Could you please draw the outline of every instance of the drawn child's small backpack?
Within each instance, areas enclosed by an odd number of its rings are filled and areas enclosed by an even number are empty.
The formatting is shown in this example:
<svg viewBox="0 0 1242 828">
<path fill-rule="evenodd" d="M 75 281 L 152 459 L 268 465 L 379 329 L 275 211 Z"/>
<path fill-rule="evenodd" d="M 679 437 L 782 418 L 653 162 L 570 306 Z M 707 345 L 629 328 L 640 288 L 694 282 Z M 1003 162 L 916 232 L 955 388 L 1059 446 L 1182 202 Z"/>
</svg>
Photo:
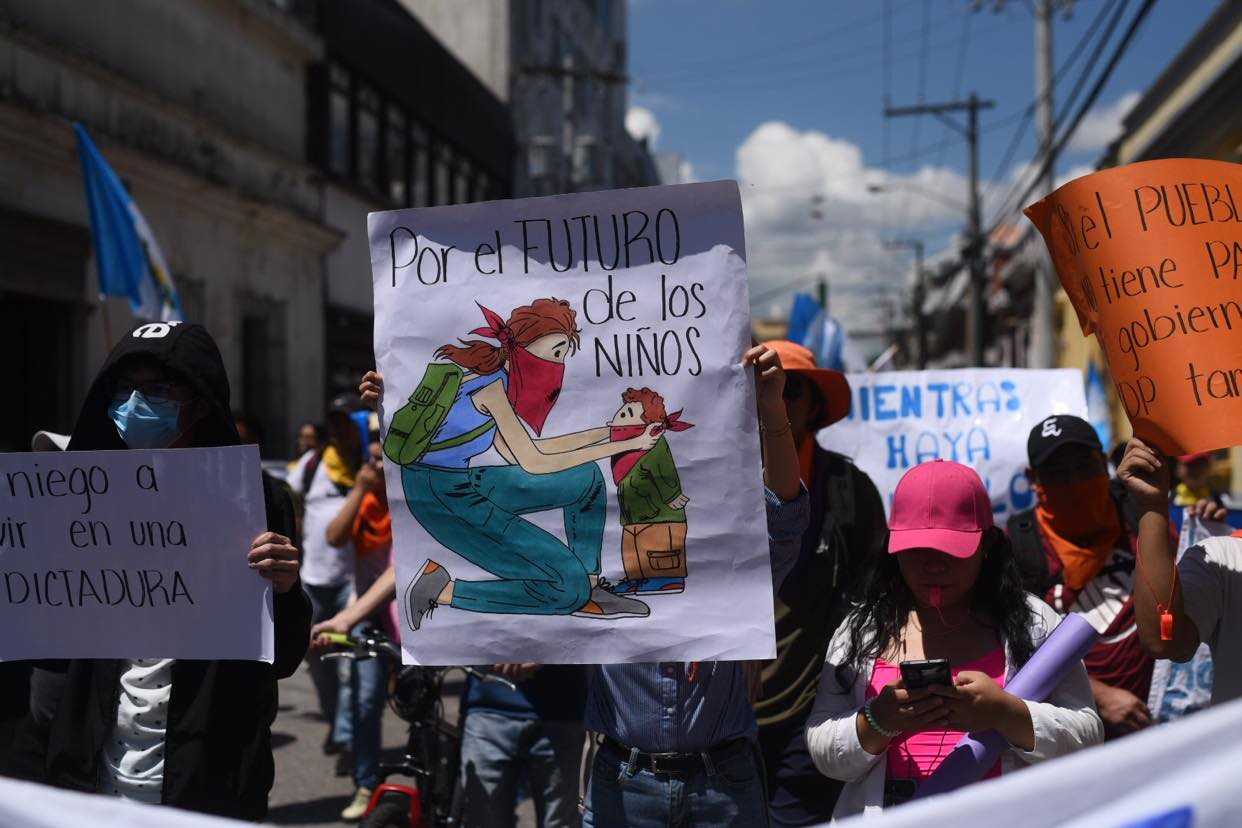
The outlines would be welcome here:
<svg viewBox="0 0 1242 828">
<path fill-rule="evenodd" d="M 427 452 L 448 449 L 467 443 L 495 426 L 491 419 L 472 431 L 433 444 L 431 441 L 446 419 L 461 386 L 464 373 L 463 368 L 451 363 L 433 363 L 428 366 L 423 378 L 406 403 L 393 417 L 384 441 L 384 453 L 393 462 L 404 466 L 415 462 Z"/>
</svg>

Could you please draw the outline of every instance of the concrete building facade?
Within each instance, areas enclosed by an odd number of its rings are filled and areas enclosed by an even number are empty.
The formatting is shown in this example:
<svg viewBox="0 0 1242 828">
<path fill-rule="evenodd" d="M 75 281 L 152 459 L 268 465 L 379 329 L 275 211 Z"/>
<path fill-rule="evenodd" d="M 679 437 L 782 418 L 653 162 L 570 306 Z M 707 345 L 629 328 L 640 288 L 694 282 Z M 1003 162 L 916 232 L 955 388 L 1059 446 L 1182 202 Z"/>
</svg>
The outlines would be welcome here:
<svg viewBox="0 0 1242 828">
<path fill-rule="evenodd" d="M 323 257 L 339 243 L 340 233 L 322 223 L 319 175 L 305 159 L 305 67 L 321 57 L 320 41 L 299 22 L 264 0 L 205 0 L 183 3 L 133 0 L 119 16 L 113 6 L 57 0 L 0 0 L 0 281 L 0 332 L 8 358 L 1 364 L 5 387 L 41 390 L 17 396 L 0 421 L 0 437 L 9 449 L 23 448 L 36 428 L 69 431 L 86 387 L 116 337 L 134 323 L 124 300 L 100 303 L 90 244 L 87 208 L 71 124 L 81 121 L 137 201 L 161 244 L 190 321 L 203 322 L 217 339 L 231 379 L 234 407 L 252 410 L 267 422 L 276 454 L 286 449 L 294 422 L 320 412 L 323 395 Z"/>
<path fill-rule="evenodd" d="M 487 86 L 511 106 L 517 145 L 513 173 L 514 195 L 519 197 L 660 184 L 661 179 L 649 149 L 629 135 L 624 126 L 627 103 L 627 12 L 623 0 L 400 0 L 435 36 Z"/>
<path fill-rule="evenodd" d="M 231 380 L 234 407 L 257 415 L 268 429 L 265 456 L 288 456 L 297 424 L 321 419 L 330 394 L 355 388 L 359 373 L 373 364 L 371 322 L 372 293 L 365 215 L 374 210 L 457 203 L 512 195 L 514 138 L 506 105 L 393 0 L 128 0 L 121 15 L 112 4 L 50 0 L 0 0 L 0 332 L 7 357 L 0 370 L 6 388 L 40 388 L 0 409 L 0 451 L 25 448 L 34 429 L 70 430 L 89 381 L 116 338 L 134 323 L 125 300 L 99 301 L 85 195 L 71 124 L 80 121 L 131 192 L 163 249 L 189 321 L 204 323 L 217 339 Z"/>
</svg>

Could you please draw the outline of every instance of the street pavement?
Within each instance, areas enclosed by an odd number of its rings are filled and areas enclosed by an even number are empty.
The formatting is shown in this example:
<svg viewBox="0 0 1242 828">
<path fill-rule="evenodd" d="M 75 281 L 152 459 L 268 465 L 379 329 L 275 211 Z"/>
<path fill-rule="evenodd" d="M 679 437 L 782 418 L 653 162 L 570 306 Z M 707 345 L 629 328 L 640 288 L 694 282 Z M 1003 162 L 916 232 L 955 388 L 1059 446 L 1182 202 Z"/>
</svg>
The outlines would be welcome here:
<svg viewBox="0 0 1242 828">
<path fill-rule="evenodd" d="M 280 706 L 273 728 L 273 745 L 276 769 L 275 783 L 269 800 L 268 824 L 330 828 L 346 825 L 338 817 L 352 796 L 354 789 L 352 778 L 334 776 L 335 758 L 322 754 L 322 743 L 328 727 L 318 712 L 318 706 L 308 671 L 304 664 L 295 675 L 280 683 Z M 385 761 L 396 761 L 402 753 L 406 739 L 406 724 L 390 710 L 384 710 L 382 743 Z M 446 685 L 444 697 L 445 716 L 454 722 L 458 713 L 458 698 L 460 683 Z M 531 803 L 526 800 L 518 810 L 517 828 L 531 828 L 535 825 Z"/>
</svg>

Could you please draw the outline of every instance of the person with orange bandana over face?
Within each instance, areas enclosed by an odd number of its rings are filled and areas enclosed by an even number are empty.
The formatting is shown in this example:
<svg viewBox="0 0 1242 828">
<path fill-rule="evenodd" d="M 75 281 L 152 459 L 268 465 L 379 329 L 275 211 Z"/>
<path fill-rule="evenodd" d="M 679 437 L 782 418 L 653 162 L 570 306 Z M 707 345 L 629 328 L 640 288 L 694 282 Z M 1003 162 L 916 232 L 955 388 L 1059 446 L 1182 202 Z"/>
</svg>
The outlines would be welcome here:
<svg viewBox="0 0 1242 828">
<path fill-rule="evenodd" d="M 1084 659 L 1107 737 L 1114 738 L 1148 727 L 1153 721 L 1145 701 L 1149 695 L 1154 659 L 1144 651 L 1137 632 L 1134 600 L 1138 538 L 1138 513 L 1133 499 L 1119 482 L 1109 479 L 1107 459 L 1095 430 L 1084 419 L 1064 414 L 1046 418 L 1035 425 L 1028 438 L 1028 476 L 1037 499 L 1036 507 L 1009 518 L 1008 529 L 1023 576 L 1024 588 L 1045 600 L 1059 614 L 1074 612 L 1084 617 L 1101 635 L 1101 641 Z"/>
</svg>

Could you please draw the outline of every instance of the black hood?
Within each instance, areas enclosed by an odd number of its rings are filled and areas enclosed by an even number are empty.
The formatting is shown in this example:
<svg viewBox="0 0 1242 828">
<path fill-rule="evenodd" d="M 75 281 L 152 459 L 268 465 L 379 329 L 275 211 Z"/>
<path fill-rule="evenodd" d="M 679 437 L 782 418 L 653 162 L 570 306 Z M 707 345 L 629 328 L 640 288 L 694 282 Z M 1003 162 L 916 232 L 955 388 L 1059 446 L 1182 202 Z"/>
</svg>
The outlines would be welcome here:
<svg viewBox="0 0 1242 828">
<path fill-rule="evenodd" d="M 186 323 L 144 323 L 125 334 L 109 355 L 88 392 L 75 426 L 68 450 L 101 450 L 126 448 L 108 414 L 112 385 L 120 364 L 127 359 L 140 356 L 156 362 L 208 403 L 208 413 L 195 427 L 194 445 L 200 447 L 240 444 L 231 413 L 229 384 L 220 353 L 212 337 L 202 325 Z"/>
</svg>

